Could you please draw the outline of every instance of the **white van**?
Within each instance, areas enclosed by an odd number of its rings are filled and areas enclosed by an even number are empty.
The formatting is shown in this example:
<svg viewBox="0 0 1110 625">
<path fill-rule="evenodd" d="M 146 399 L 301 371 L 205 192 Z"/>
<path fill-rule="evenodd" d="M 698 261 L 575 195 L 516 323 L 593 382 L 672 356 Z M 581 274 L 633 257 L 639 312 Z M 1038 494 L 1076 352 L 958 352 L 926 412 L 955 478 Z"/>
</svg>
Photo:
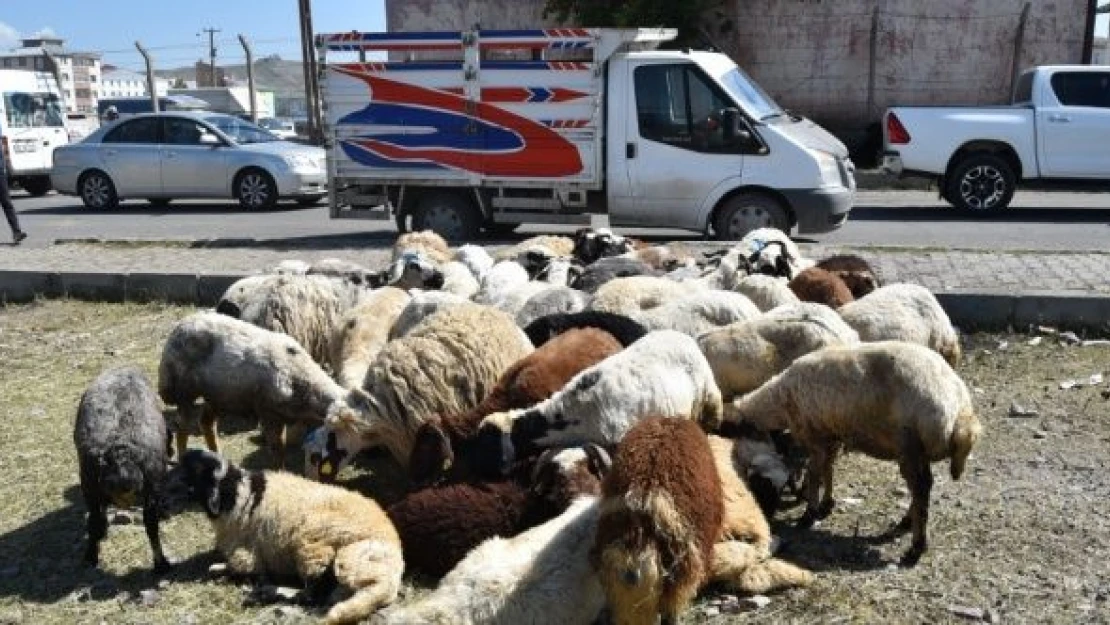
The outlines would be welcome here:
<svg viewBox="0 0 1110 625">
<path fill-rule="evenodd" d="M 0 69 L 0 118 L 5 152 L 8 156 L 8 177 L 34 196 L 44 195 L 51 189 L 50 174 L 53 163 L 53 151 L 55 147 L 69 143 L 70 139 L 67 128 L 62 97 L 56 81 L 50 73 L 33 71 Z"/>
</svg>

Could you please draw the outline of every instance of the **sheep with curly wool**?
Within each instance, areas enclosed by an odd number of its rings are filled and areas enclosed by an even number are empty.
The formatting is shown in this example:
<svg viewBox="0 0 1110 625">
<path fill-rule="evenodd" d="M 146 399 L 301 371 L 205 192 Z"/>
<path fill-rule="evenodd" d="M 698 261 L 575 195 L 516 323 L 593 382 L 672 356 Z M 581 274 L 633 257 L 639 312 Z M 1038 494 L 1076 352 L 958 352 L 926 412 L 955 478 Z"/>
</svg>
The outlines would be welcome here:
<svg viewBox="0 0 1110 625">
<path fill-rule="evenodd" d="M 331 378 L 294 339 L 284 334 L 269 331 L 245 322 L 212 312 L 198 312 L 186 317 L 175 325 L 165 343 L 159 367 L 158 392 L 164 403 L 176 406 L 180 422 L 174 426 L 179 453 L 184 454 L 190 434 L 199 428 L 210 450 L 219 451 L 216 424 L 220 414 L 241 415 L 259 423 L 276 466 L 282 466 L 285 455 L 285 431 L 287 425 L 298 422 L 322 423 L 331 411 L 341 409 L 350 414 L 364 414 L 369 407 L 366 396 L 359 388 L 344 389 Z M 203 406 L 196 404 L 196 399 L 204 399 Z"/>
<path fill-rule="evenodd" d="M 587 557 L 594 540 L 599 514 L 597 498 L 586 496 L 577 499 L 560 516 L 510 538 L 491 538 L 472 550 L 440 583 L 434 591 L 410 604 L 390 606 L 374 616 L 370 625 L 522 625 L 592 625 L 605 607 L 605 595 Z"/>
<path fill-rule="evenodd" d="M 462 304 L 470 303 L 466 298 L 450 293 L 439 291 L 426 291 L 418 289 L 409 290 L 410 299 L 396 319 L 389 331 L 388 339 L 393 340 L 403 337 L 416 326 L 437 312 Z"/>
<path fill-rule="evenodd" d="M 551 314 L 535 320 L 524 327 L 524 331 L 534 346 L 538 348 L 566 331 L 577 328 L 597 328 L 605 331 L 613 336 L 625 347 L 644 336 L 648 332 L 642 325 L 626 316 L 613 313 L 589 310 L 584 310 L 579 312 Z"/>
<path fill-rule="evenodd" d="M 820 304 L 806 303 L 780 307 L 763 316 L 708 332 L 697 337 L 697 343 L 712 369 L 715 380 L 725 400 L 754 391 L 801 356 L 825 347 L 858 344 L 859 336 L 834 312 Z"/>
<path fill-rule="evenodd" d="M 330 340 L 330 362 L 334 378 L 344 388 L 361 387 L 370 364 L 388 341 L 391 328 L 411 300 L 410 295 L 403 290 L 392 287 L 385 287 L 375 291 L 340 318 Z"/>
<path fill-rule="evenodd" d="M 78 458 L 81 491 L 87 508 L 87 544 L 84 560 L 94 567 L 99 563 L 99 544 L 107 535 L 107 509 L 109 505 L 129 507 L 137 501 L 142 502 L 144 527 L 152 550 L 154 572 L 162 573 L 171 567 L 163 552 L 159 532 L 159 522 L 162 510 L 159 494 L 162 479 L 167 469 L 167 430 L 156 392 L 147 376 L 134 366 L 105 370 L 85 390 L 79 402 L 73 436 Z"/>
<path fill-rule="evenodd" d="M 748 297 L 757 307 L 761 311 L 765 312 L 782 305 L 792 304 L 801 301 L 791 289 L 787 280 L 761 274 L 754 274 L 743 277 L 730 289 Z"/>
<path fill-rule="evenodd" d="M 347 489 L 316 483 L 286 472 L 247 471 L 208 451 L 190 450 L 165 479 L 168 505 L 176 513 L 195 505 L 204 511 L 214 527 L 216 548 L 227 560 L 228 569 L 235 574 L 266 576 L 296 576 L 303 581 L 308 598 L 322 603 L 337 584 L 351 595 L 330 608 L 325 621 L 332 623 L 353 623 L 366 618 L 381 607 L 395 600 L 401 587 L 404 564 L 401 542 L 386 513 L 372 500 Z"/>
<path fill-rule="evenodd" d="M 385 446 L 396 461 L 405 467 L 409 461 L 416 432 L 425 421 L 435 415 L 463 413 L 477 406 L 494 388 L 501 375 L 514 363 L 533 351 L 531 343 L 508 315 L 489 307 L 475 304 L 462 304 L 439 312 L 426 319 L 402 338 L 389 342 L 370 365 L 363 386 L 368 397 L 369 411 L 339 410 L 329 414 L 327 424 L 305 439 L 306 476 L 333 481 L 341 468 L 360 450 L 377 445 Z"/>
<path fill-rule="evenodd" d="M 524 267 L 516 261 L 500 261 L 493 266 L 483 277 L 479 291 L 470 298 L 476 303 L 483 304 L 495 305 L 508 298 L 517 290 L 523 288 L 530 282 L 530 278 Z"/>
<path fill-rule="evenodd" d="M 663 272 L 654 269 L 646 263 L 638 259 L 621 256 L 604 257 L 586 266 L 579 275 L 574 278 L 570 286 L 592 295 L 605 284 L 619 278 L 638 276 L 662 276 Z"/>
<path fill-rule="evenodd" d="M 558 392 L 533 407 L 492 414 L 484 418 L 479 428 L 474 463 L 482 476 L 507 475 L 517 460 L 529 457 L 543 448 L 588 442 L 604 445 L 614 445 L 641 419 L 654 415 L 679 418 L 693 418 L 710 430 L 716 428 L 721 420 L 722 400 L 709 365 L 692 337 L 672 330 L 651 331 L 621 351 L 578 373 Z"/>
<path fill-rule="evenodd" d="M 924 287 L 912 284 L 892 284 L 880 288 L 860 299 L 843 306 L 838 311 L 846 323 L 858 332 L 861 341 L 870 342 L 897 340 L 920 344 L 935 350 L 953 367 L 958 365 L 961 355 L 959 336 L 934 295 Z"/>
<path fill-rule="evenodd" d="M 723 326 L 756 318 L 762 313 L 745 295 L 728 291 L 706 290 L 677 299 L 648 310 L 630 315 L 649 330 L 672 329 L 694 337 Z"/>
<path fill-rule="evenodd" d="M 881 286 L 877 273 L 866 260 L 856 255 L 847 254 L 830 256 L 817 262 L 815 266 L 819 267 L 837 275 L 844 281 L 856 299 L 863 297 Z"/>
<path fill-rule="evenodd" d="M 395 262 L 406 255 L 419 254 L 426 256 L 435 264 L 443 264 L 451 260 L 453 255 L 447 242 L 443 237 L 431 230 L 421 230 L 423 231 L 410 232 L 402 234 L 395 240 L 391 253 L 391 262 Z"/>
<path fill-rule="evenodd" d="M 526 327 L 538 319 L 556 314 L 576 313 L 585 310 L 589 302 L 589 296 L 581 291 L 565 286 L 557 286 L 540 291 L 527 299 L 514 316 L 519 327 Z"/>
<path fill-rule="evenodd" d="M 805 527 L 828 515 L 834 504 L 832 489 L 834 460 L 842 449 L 897 462 L 911 494 L 911 508 L 896 528 L 901 531 L 912 530 L 912 543 L 902 560 L 905 565 L 915 565 L 927 547 L 926 528 L 932 483 L 931 462 L 949 459 L 952 479 L 959 479 L 982 430 L 966 385 L 942 357 L 924 346 L 893 340 L 848 347 L 829 347 L 803 356 L 755 391 L 735 401 L 725 409 L 727 422 L 750 424 L 765 431 L 786 430 L 810 453 L 805 485 L 807 508 L 800 523 Z"/>
<path fill-rule="evenodd" d="M 595 293 L 589 308 L 593 310 L 629 315 L 650 309 L 704 290 L 704 286 L 696 282 L 676 282 L 663 277 L 636 276 L 612 280 L 600 287 Z"/>
<path fill-rule="evenodd" d="M 851 291 L 842 279 L 836 274 L 815 266 L 800 271 L 789 283 L 789 288 L 797 297 L 801 301 L 823 304 L 835 310 L 855 299 Z"/>
<path fill-rule="evenodd" d="M 502 374 L 493 390 L 475 408 L 459 414 L 446 414 L 430 418 L 419 428 L 414 438 L 413 451 L 409 460 L 410 476 L 415 483 L 424 484 L 470 472 L 469 461 L 474 454 L 474 440 L 481 420 L 487 415 L 512 409 L 529 407 L 549 397 L 564 386 L 574 375 L 623 349 L 623 345 L 607 331 L 588 327 L 568 330 L 516 362 Z M 468 462 L 458 462 L 459 457 Z"/>
</svg>

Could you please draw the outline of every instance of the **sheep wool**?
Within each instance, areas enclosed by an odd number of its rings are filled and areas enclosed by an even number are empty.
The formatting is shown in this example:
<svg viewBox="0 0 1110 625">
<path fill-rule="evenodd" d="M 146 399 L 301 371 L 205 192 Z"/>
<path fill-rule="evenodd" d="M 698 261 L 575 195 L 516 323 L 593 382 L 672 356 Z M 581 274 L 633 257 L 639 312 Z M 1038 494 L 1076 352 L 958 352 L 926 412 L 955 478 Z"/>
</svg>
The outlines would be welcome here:
<svg viewBox="0 0 1110 625">
<path fill-rule="evenodd" d="M 935 297 L 927 288 L 912 284 L 892 284 L 880 288 L 861 299 L 843 306 L 838 311 L 847 324 L 858 332 L 861 341 L 872 342 L 895 340 L 914 343 L 934 349 L 953 367 L 958 365 L 961 355 L 959 337 L 948 316 Z"/>
<path fill-rule="evenodd" d="M 654 269 L 646 263 L 638 259 L 621 256 L 614 256 L 600 259 L 590 264 L 583 269 L 581 274 L 574 278 L 570 286 L 592 295 L 605 284 L 619 278 L 638 276 L 662 276 L 663 272 Z"/>
<path fill-rule="evenodd" d="M 467 299 L 455 294 L 438 291 L 426 291 L 418 289 L 409 290 L 410 299 L 400 314 L 394 322 L 389 332 L 389 340 L 393 340 L 403 337 L 427 318 L 440 311 L 456 305 L 469 303 Z"/>
<path fill-rule="evenodd" d="M 515 261 L 500 261 L 493 266 L 483 277 L 479 291 L 470 298 L 476 303 L 483 304 L 496 305 L 504 299 L 510 297 L 513 292 L 529 283 L 530 278 L 524 267 Z"/>
<path fill-rule="evenodd" d="M 437 264 L 442 264 L 451 260 L 452 255 L 448 243 L 438 234 L 431 230 L 405 233 L 400 235 L 395 242 L 392 251 L 391 263 L 399 260 L 407 254 L 423 254 Z"/>
<path fill-rule="evenodd" d="M 541 235 L 526 239 L 514 245 L 501 249 L 494 254 L 494 259 L 498 261 L 511 260 L 519 262 L 524 254 L 530 251 L 544 250 L 550 258 L 570 257 L 574 249 L 574 240 L 568 237 L 552 235 Z"/>
<path fill-rule="evenodd" d="M 801 301 L 818 303 L 823 304 L 835 310 L 854 300 L 853 294 L 843 280 L 838 275 L 815 266 L 799 272 L 789 283 L 789 288 Z"/>
<path fill-rule="evenodd" d="M 618 278 L 602 285 L 596 292 L 589 308 L 593 310 L 628 315 L 658 307 L 668 302 L 679 299 L 703 289 L 702 285 L 696 282 L 675 282 L 664 277 L 642 276 L 635 276 L 624 278 Z"/>
<path fill-rule="evenodd" d="M 468 268 L 473 276 L 480 282 L 486 273 L 494 265 L 494 260 L 486 250 L 480 246 L 471 244 L 467 244 L 455 249 L 454 260 L 463 264 Z"/>
<path fill-rule="evenodd" d="M 372 293 L 361 303 L 346 313 L 339 321 L 329 343 L 331 368 L 338 383 L 345 388 L 361 387 L 370 363 L 387 343 L 390 330 L 411 299 L 405 291 L 392 287 L 385 287 Z"/>
<path fill-rule="evenodd" d="M 695 293 L 648 310 L 633 314 L 634 318 L 649 330 L 672 329 L 694 337 L 705 332 L 724 326 L 758 317 L 762 313 L 746 296 L 728 291 L 709 290 Z"/>
<path fill-rule="evenodd" d="M 516 313 L 515 318 L 518 325 L 524 328 L 536 320 L 549 315 L 564 313 L 575 313 L 585 310 L 589 302 L 589 296 L 579 290 L 564 286 L 559 286 L 543 290 L 531 296 Z"/>
<path fill-rule="evenodd" d="M 748 297 L 757 307 L 761 311 L 765 312 L 782 305 L 796 303 L 800 301 L 797 296 L 790 288 L 787 280 L 761 274 L 753 274 L 743 278 L 731 289 Z"/>
</svg>

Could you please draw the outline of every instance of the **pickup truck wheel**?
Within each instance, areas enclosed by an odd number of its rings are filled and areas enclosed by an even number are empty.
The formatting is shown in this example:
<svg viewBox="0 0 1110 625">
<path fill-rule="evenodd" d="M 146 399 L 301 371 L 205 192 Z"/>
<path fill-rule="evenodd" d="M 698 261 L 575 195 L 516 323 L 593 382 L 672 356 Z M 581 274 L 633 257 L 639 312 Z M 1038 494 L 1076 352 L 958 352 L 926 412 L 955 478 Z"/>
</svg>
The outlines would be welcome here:
<svg viewBox="0 0 1110 625">
<path fill-rule="evenodd" d="M 480 233 L 481 219 L 476 208 L 464 197 L 454 193 L 433 192 L 423 196 L 419 201 L 413 214 L 412 229 L 418 231 L 429 229 L 452 241 L 464 241 L 473 240 Z"/>
<path fill-rule="evenodd" d="M 772 227 L 788 233 L 791 227 L 787 212 L 778 200 L 767 195 L 758 193 L 740 193 L 728 199 L 719 211 L 714 224 L 715 235 L 718 240 L 732 241 L 741 239 L 748 233 L 761 227 Z"/>
<path fill-rule="evenodd" d="M 947 183 L 945 198 L 958 209 L 971 212 L 991 212 L 1005 209 L 1011 201 L 1016 188 L 1016 176 L 1011 166 L 1003 159 L 991 154 L 982 153 L 971 155 L 960 161 L 956 165 L 946 177 Z"/>
</svg>

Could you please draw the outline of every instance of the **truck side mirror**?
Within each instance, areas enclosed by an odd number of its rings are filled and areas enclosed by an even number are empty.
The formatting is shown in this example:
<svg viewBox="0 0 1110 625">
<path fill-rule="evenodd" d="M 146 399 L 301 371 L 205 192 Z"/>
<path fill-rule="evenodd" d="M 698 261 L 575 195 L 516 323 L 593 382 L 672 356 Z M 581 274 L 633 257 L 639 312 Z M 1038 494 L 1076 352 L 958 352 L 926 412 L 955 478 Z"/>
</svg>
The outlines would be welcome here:
<svg viewBox="0 0 1110 625">
<path fill-rule="evenodd" d="M 746 144 L 751 141 L 751 134 L 744 126 L 742 122 L 742 118 L 738 109 L 729 107 L 721 110 L 721 117 L 723 129 L 723 136 L 726 141 L 730 143 L 735 143 Z"/>
</svg>

